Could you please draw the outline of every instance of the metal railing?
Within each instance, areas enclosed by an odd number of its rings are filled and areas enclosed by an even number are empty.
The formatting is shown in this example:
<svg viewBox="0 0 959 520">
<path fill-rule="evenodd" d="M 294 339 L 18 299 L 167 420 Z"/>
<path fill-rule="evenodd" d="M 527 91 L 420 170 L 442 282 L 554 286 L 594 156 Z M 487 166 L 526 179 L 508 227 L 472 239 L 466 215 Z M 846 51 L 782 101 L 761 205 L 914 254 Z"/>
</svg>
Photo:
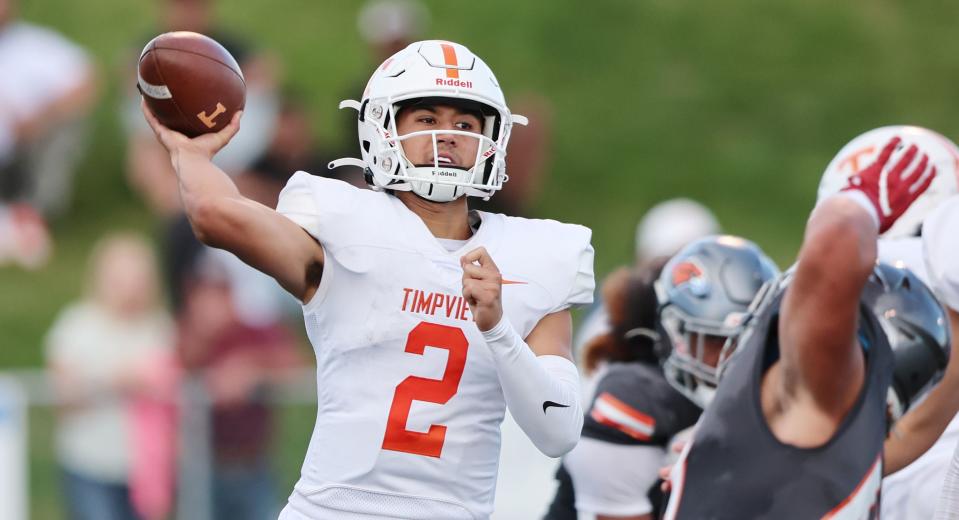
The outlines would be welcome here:
<svg viewBox="0 0 959 520">
<path fill-rule="evenodd" d="M 0 520 L 25 520 L 30 517 L 29 461 L 29 415 L 31 410 L 57 407 L 58 400 L 49 376 L 44 370 L 0 370 Z M 179 440 L 174 518 L 184 520 L 210 520 L 212 508 L 212 458 L 210 410 L 212 403 L 200 378 L 183 378 L 179 392 Z M 494 520 L 526 520 L 541 517 L 555 488 L 553 477 L 558 462 L 539 453 L 508 414 L 503 426 L 503 441 Z M 308 406 L 316 403 L 316 372 L 312 367 L 298 371 L 284 383 L 271 387 L 271 391 L 259 393 L 265 402 L 278 406 Z"/>
</svg>

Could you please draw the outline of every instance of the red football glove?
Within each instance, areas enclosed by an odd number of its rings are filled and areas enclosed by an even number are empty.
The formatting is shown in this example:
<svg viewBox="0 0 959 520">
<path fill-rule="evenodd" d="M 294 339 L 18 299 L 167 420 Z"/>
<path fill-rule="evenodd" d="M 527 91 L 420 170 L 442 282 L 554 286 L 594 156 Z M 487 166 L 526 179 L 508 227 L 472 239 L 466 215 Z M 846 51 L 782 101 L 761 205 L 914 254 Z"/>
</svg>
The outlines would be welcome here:
<svg viewBox="0 0 959 520">
<path fill-rule="evenodd" d="M 935 166 L 930 167 L 927 154 L 923 153 L 917 165 L 906 173 L 907 168 L 913 163 L 919 151 L 916 145 L 910 145 L 894 165 L 889 165 L 894 152 L 902 149 L 902 140 L 898 137 L 894 137 L 884 147 L 875 162 L 850 177 L 847 186 L 840 191 L 858 191 L 865 195 L 875 210 L 879 223 L 879 232 L 882 233 L 889 229 L 917 198 L 929 188 L 937 173 Z"/>
</svg>

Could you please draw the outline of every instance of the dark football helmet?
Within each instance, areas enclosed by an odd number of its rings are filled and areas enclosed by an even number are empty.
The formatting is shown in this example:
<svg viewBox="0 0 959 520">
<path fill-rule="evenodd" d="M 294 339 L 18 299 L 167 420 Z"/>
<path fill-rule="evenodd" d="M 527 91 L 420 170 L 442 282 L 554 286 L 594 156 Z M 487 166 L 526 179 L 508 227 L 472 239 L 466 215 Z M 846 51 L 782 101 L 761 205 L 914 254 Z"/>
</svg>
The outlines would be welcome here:
<svg viewBox="0 0 959 520">
<path fill-rule="evenodd" d="M 948 314 L 929 288 L 910 269 L 878 262 L 863 292 L 863 301 L 878 319 L 894 354 L 895 362 L 893 381 L 888 394 L 889 413 L 893 420 L 898 420 L 916 400 L 941 379 L 949 359 L 951 343 Z"/>
<path fill-rule="evenodd" d="M 671 384 L 696 404 L 705 407 L 711 399 L 719 380 L 719 375 L 731 357 L 749 314 L 751 303 L 764 285 L 774 280 L 780 274 L 777 266 L 757 245 L 745 239 L 728 235 L 707 237 L 688 244 L 666 264 L 656 284 L 656 289 L 660 307 L 660 325 L 665 332 L 669 348 L 665 354 L 664 371 Z"/>
</svg>

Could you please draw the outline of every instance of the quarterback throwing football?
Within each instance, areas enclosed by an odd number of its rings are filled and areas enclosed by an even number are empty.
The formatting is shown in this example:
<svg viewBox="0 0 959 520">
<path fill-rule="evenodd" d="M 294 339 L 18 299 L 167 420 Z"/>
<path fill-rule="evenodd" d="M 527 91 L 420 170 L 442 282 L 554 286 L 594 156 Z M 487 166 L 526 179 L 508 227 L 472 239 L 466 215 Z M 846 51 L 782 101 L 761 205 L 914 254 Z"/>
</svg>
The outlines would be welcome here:
<svg viewBox="0 0 959 520">
<path fill-rule="evenodd" d="M 594 284 L 589 229 L 548 220 L 531 220 L 468 210 L 466 196 L 491 197 L 506 182 L 505 157 L 511 128 L 526 119 L 510 113 L 492 70 L 478 57 L 460 44 L 442 41 L 416 42 L 385 61 L 373 74 L 360 101 L 344 101 L 340 107 L 357 109 L 361 158 L 336 161 L 330 166 L 361 165 L 372 191 L 298 171 L 289 181 L 275 211 L 243 197 L 228 176 L 209 161 L 239 129 L 239 114 L 224 131 L 191 139 L 165 128 L 145 109 L 146 117 L 172 159 L 186 210 L 197 238 L 209 245 L 225 249 L 272 277 L 302 301 L 306 327 L 317 357 L 318 418 L 299 479 L 281 519 L 336 518 L 472 519 L 489 517 L 492 508 L 500 445 L 500 425 L 507 407 L 534 444 L 547 455 L 558 457 L 576 445 L 583 422 L 577 370 L 570 359 L 571 306 L 591 303 Z"/>
</svg>

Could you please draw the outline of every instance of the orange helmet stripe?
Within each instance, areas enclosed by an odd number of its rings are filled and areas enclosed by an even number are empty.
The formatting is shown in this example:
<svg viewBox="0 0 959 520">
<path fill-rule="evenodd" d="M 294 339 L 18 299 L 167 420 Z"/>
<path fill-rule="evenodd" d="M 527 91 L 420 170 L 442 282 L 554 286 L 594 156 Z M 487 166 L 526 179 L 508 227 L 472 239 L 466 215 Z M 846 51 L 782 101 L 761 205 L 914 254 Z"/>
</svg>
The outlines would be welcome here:
<svg viewBox="0 0 959 520">
<path fill-rule="evenodd" d="M 446 72 L 446 78 L 459 78 L 458 68 L 458 62 L 454 46 L 445 43 L 441 45 L 443 52 L 445 64 L 447 65 Z"/>
</svg>

